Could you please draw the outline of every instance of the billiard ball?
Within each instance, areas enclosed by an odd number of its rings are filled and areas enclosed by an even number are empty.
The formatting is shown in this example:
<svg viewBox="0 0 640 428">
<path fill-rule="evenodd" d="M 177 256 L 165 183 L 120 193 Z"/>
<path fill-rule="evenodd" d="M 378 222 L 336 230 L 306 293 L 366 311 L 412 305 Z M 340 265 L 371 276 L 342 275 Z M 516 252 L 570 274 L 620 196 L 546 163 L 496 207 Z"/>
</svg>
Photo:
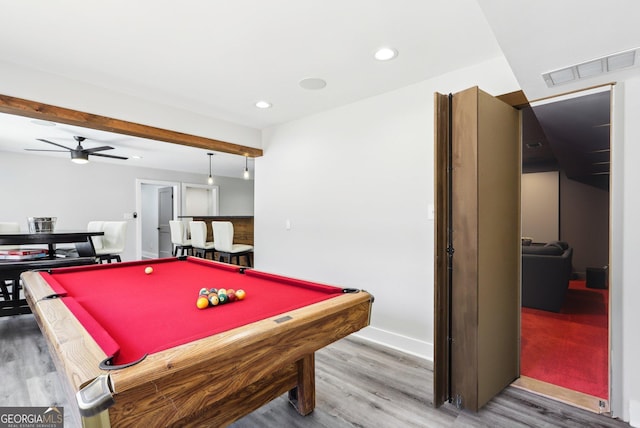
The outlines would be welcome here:
<svg viewBox="0 0 640 428">
<path fill-rule="evenodd" d="M 219 303 L 219 298 L 217 294 L 213 293 L 211 293 L 208 297 L 208 299 L 209 303 L 213 306 L 217 306 L 220 302 Z"/>
<path fill-rule="evenodd" d="M 235 292 L 235 296 L 237 300 L 242 300 L 246 297 L 246 293 L 244 290 L 240 289 Z"/>
<path fill-rule="evenodd" d="M 224 293 L 218 293 L 218 297 L 219 301 L 220 304 L 224 304 L 228 302 L 229 300 L 228 295 Z"/>
<path fill-rule="evenodd" d="M 209 290 L 206 288 L 201 288 L 199 292 L 199 295 L 207 295 L 209 294 Z"/>
<path fill-rule="evenodd" d="M 236 299 L 237 298 L 235 292 L 231 291 L 233 292 L 228 292 L 227 295 L 229 302 L 234 302 Z"/>
<path fill-rule="evenodd" d="M 227 294 L 227 290 L 225 288 L 221 288 L 219 289 L 218 289 L 217 293 L 220 294 Z"/>
<path fill-rule="evenodd" d="M 196 306 L 200 309 L 204 309 L 208 307 L 209 305 L 209 301 L 206 297 L 202 296 L 197 299 Z"/>
<path fill-rule="evenodd" d="M 146 275 L 147 274 L 151 274 L 153 272 L 153 268 L 151 266 L 147 266 L 149 267 L 146 267 L 144 271 Z"/>
<path fill-rule="evenodd" d="M 219 291 L 215 288 L 211 288 L 207 291 L 210 293 L 216 293 Z"/>
</svg>

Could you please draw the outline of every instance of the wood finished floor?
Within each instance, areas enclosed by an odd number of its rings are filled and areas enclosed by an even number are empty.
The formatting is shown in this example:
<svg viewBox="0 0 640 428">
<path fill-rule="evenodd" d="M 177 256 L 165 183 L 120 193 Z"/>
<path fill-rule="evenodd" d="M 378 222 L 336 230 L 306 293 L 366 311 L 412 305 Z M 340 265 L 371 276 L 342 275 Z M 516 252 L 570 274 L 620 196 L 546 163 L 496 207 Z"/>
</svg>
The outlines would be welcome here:
<svg viewBox="0 0 640 428">
<path fill-rule="evenodd" d="M 300 417 L 282 396 L 233 424 L 232 428 L 305 428 L 380 427 L 384 428 L 417 427 L 629 427 L 629 425 L 603 415 L 599 415 L 512 387 L 508 388 L 477 413 L 458 409 L 448 404 L 438 409 L 432 408 L 432 367 L 427 361 L 354 338 L 346 338 L 316 353 L 316 410 L 307 417 Z M 0 318 L 0 406 L 67 406 L 56 373 L 43 338 L 32 315 Z M 65 416 L 65 428 L 76 428 L 77 423 Z"/>
</svg>

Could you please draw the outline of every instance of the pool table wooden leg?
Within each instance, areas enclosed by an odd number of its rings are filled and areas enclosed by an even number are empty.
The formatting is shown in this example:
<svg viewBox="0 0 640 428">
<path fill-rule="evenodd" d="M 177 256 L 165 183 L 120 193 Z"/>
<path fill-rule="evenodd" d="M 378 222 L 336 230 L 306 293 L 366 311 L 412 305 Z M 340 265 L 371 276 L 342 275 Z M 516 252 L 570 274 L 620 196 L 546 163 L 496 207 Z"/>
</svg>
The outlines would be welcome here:
<svg viewBox="0 0 640 428">
<path fill-rule="evenodd" d="M 298 375 L 297 386 L 288 392 L 289 402 L 295 407 L 299 414 L 306 415 L 312 412 L 315 407 L 315 365 L 314 352 L 297 361 Z"/>
</svg>

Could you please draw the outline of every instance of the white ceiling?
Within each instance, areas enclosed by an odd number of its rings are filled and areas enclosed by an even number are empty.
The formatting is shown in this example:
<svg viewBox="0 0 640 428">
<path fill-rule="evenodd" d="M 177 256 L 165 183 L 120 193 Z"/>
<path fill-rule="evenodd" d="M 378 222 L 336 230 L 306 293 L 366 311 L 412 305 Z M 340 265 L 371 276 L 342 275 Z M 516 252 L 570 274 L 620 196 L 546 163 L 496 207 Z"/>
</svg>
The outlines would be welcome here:
<svg viewBox="0 0 640 428">
<path fill-rule="evenodd" d="M 530 0 L 526 1 L 496 0 L 478 0 L 487 19 L 522 89 L 530 101 L 611 82 L 621 81 L 631 76 L 640 76 L 640 58 L 636 58 L 635 67 L 613 73 L 607 73 L 549 89 L 541 76 L 545 73 L 631 49 L 640 47 L 640 31 L 637 24 L 640 13 L 640 3 L 636 0 L 614 0 L 610 1 L 592 0 Z"/>
<path fill-rule="evenodd" d="M 100 2 L 95 0 L 37 1 L 0 0 L 0 60 L 231 122 L 259 129 L 305 116 L 398 88 L 505 54 L 529 100 L 598 83 L 598 79 L 548 90 L 540 74 L 610 53 L 640 46 L 640 34 L 634 22 L 640 14 L 640 2 L 619 0 L 610 2 L 571 0 L 514 1 L 510 0 L 449 0 L 440 2 L 420 0 L 191 0 L 181 2 L 149 0 Z M 193 171 L 195 165 L 207 172 L 206 151 L 61 125 L 54 127 L 35 126 L 30 120 L 1 116 L 0 150 L 20 150 L 48 146 L 34 139 L 41 138 L 74 147 L 73 134 L 87 137 L 85 148 L 108 144 L 116 149 L 106 153 L 125 156 L 140 155 L 139 166 Z M 220 154 L 213 159 L 216 174 L 241 177 L 244 158 Z M 399 57 L 386 63 L 373 60 L 373 52 L 382 45 L 397 48 Z M 323 90 L 303 90 L 297 83 L 307 77 L 323 78 L 328 84 Z M 258 110 L 253 103 L 264 98 L 273 104 L 272 109 Z M 608 82 L 624 75 L 604 76 Z M 640 66 L 626 73 L 639 74 Z"/>
</svg>

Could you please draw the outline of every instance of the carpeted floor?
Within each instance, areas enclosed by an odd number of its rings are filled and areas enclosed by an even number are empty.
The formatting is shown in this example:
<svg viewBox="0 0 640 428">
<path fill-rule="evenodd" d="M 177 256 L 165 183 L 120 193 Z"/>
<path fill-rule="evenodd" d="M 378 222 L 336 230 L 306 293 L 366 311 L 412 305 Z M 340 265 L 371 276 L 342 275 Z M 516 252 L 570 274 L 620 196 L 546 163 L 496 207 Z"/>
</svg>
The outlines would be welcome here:
<svg viewBox="0 0 640 428">
<path fill-rule="evenodd" d="M 592 289 L 587 288 L 584 280 L 571 281 L 566 300 L 560 313 L 556 313 L 522 307 L 521 321 L 522 335 L 521 352 L 521 374 L 533 378 L 608 400 L 608 290 Z"/>
</svg>

